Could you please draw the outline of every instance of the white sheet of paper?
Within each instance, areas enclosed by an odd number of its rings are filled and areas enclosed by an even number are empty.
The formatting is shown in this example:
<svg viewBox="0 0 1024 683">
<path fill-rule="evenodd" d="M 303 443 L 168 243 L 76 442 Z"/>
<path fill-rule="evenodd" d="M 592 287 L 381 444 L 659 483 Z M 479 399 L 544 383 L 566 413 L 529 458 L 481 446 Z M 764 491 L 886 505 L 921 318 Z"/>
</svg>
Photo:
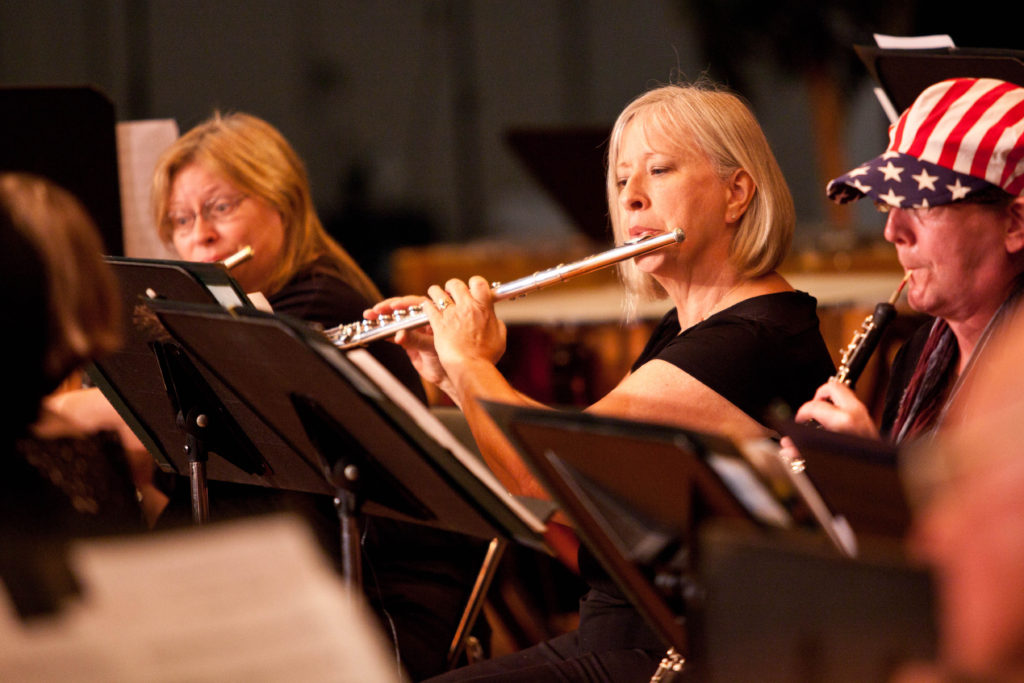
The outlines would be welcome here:
<svg viewBox="0 0 1024 683">
<path fill-rule="evenodd" d="M 219 681 L 380 681 L 398 683 L 404 679 L 379 627 L 366 608 L 361 594 L 351 594 L 327 562 L 307 527 L 296 517 L 274 516 L 131 538 L 82 542 L 72 548 L 70 564 L 86 590 L 82 599 L 68 606 L 59 618 L 25 625 L 0 611 L 0 680 L 37 681 L 187 681 L 201 683 Z"/>
<path fill-rule="evenodd" d="M 150 196 L 153 173 L 159 155 L 177 139 L 179 132 L 177 124 L 173 119 L 159 119 L 116 123 L 116 133 L 120 191 L 121 195 L 124 255 L 135 258 L 177 259 L 177 255 L 159 239 L 154 219 L 150 210 Z"/>
<path fill-rule="evenodd" d="M 895 36 L 875 33 L 874 36 L 877 46 L 884 49 L 926 49 L 956 47 L 950 35 L 940 34 L 921 36 Z"/>
<path fill-rule="evenodd" d="M 383 393 L 408 413 L 423 430 L 449 451 L 490 490 L 498 497 L 505 501 L 509 508 L 536 533 L 541 534 L 545 531 L 545 524 L 510 493 L 480 459 L 468 450 L 420 400 L 399 381 L 365 349 L 357 348 L 346 352 L 347 357 L 369 377 Z"/>
</svg>

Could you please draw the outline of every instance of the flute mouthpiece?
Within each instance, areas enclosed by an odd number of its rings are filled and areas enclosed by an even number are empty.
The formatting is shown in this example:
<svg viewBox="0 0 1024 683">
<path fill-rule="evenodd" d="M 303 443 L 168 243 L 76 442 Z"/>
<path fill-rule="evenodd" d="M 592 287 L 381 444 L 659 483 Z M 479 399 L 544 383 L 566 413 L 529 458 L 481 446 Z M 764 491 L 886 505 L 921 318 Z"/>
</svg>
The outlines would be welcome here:
<svg viewBox="0 0 1024 683">
<path fill-rule="evenodd" d="M 246 245 L 233 254 L 224 259 L 221 263 L 229 270 L 237 266 L 253 257 L 254 251 L 250 245 Z"/>
</svg>

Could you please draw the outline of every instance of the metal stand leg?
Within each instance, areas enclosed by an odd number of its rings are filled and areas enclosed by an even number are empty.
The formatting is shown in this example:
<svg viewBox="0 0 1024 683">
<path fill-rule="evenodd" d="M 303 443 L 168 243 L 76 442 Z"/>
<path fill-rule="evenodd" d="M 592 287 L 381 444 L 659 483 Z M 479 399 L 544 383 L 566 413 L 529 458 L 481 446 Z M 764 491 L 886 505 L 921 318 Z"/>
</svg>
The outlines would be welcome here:
<svg viewBox="0 0 1024 683">
<path fill-rule="evenodd" d="M 499 562 L 507 546 L 507 542 L 497 538 L 493 538 L 490 543 L 483 562 L 450 646 L 448 656 L 448 666 L 452 669 L 460 656 L 465 646 L 468 635 L 480 613 L 485 599 L 498 567 Z"/>
<path fill-rule="evenodd" d="M 206 478 L 206 461 L 190 460 L 190 468 L 189 472 L 193 523 L 202 524 L 209 520 L 209 502 Z"/>
<path fill-rule="evenodd" d="M 209 505 L 206 470 L 208 455 L 202 434 L 209 426 L 209 420 L 205 414 L 191 414 L 183 419 L 186 436 L 185 452 L 189 459 L 189 475 L 193 522 L 198 525 L 208 522 L 209 517 Z"/>
<path fill-rule="evenodd" d="M 334 500 L 339 519 L 343 579 L 346 586 L 354 591 L 362 591 L 362 569 L 360 539 L 361 534 L 356 493 L 340 488 Z"/>
</svg>

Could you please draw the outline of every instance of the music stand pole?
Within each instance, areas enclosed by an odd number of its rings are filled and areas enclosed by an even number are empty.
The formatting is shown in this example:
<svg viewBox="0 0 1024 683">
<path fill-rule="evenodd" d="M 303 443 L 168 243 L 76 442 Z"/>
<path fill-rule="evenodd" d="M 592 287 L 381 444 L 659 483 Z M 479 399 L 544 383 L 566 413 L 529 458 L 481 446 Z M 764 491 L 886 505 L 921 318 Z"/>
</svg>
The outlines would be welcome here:
<svg viewBox="0 0 1024 683">
<path fill-rule="evenodd" d="M 482 608 L 488 592 L 508 543 L 503 539 L 495 537 L 491 539 L 486 553 L 466 606 L 450 645 L 448 653 L 448 665 L 450 669 L 454 667 L 466 646 L 469 632 L 476 621 Z"/>
<path fill-rule="evenodd" d="M 357 465 L 349 464 L 341 468 L 332 468 L 332 474 L 327 478 L 336 490 L 334 504 L 339 518 L 342 569 L 345 585 L 354 590 L 360 590 L 362 586 L 362 568 L 360 542 L 361 532 L 359 521 L 360 517 L 360 499 L 357 489 L 359 482 L 359 471 Z"/>
<path fill-rule="evenodd" d="M 192 503 L 192 511 L 193 523 L 202 524 L 209 520 L 209 503 L 206 470 L 208 458 L 208 453 L 203 434 L 209 427 L 209 419 L 205 413 L 193 407 L 187 416 L 179 415 L 179 420 L 186 435 L 186 442 L 184 449 L 189 461 L 190 494 Z"/>
</svg>

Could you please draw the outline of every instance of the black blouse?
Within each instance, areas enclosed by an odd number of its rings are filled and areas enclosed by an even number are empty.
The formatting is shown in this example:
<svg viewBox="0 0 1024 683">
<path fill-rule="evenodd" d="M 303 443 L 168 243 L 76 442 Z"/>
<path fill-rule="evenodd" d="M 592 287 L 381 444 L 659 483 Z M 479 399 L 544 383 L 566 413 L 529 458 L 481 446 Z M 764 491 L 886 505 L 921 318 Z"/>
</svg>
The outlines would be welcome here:
<svg viewBox="0 0 1024 683">
<path fill-rule="evenodd" d="M 668 312 L 653 332 L 646 346 L 633 366 L 634 371 L 651 360 L 663 360 L 676 366 L 727 399 L 757 421 L 764 422 L 767 410 L 780 399 L 794 411 L 812 397 L 816 389 L 834 373 L 835 368 L 820 332 L 815 299 L 804 292 L 784 292 L 758 296 L 740 302 L 681 332 L 675 308 Z"/>
<path fill-rule="evenodd" d="M 666 313 L 633 366 L 634 371 L 651 360 L 663 360 L 680 368 L 726 398 L 756 420 L 763 421 L 774 402 L 781 399 L 794 411 L 812 397 L 817 388 L 834 373 L 835 368 L 819 330 L 815 299 L 804 292 L 785 292 L 757 296 L 740 302 L 681 332 L 675 308 Z M 578 557 L 581 575 L 606 600 L 626 602 L 620 590 L 585 546 L 581 546 Z M 647 640 L 649 646 L 660 641 L 652 632 L 633 634 L 636 641 Z"/>
</svg>

